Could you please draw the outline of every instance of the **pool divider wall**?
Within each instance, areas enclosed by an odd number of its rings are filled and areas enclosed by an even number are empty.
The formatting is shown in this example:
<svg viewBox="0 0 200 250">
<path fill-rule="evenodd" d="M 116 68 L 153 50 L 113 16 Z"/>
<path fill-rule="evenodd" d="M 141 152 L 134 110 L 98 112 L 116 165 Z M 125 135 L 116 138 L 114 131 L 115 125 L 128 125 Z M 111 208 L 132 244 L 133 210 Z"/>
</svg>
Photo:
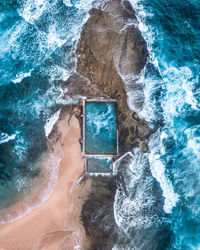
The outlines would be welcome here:
<svg viewBox="0 0 200 250">
<path fill-rule="evenodd" d="M 83 99 L 84 103 L 85 101 L 90 102 L 117 102 L 117 100 L 116 99 L 112 99 L 98 98 L 100 99 L 96 98 L 97 99 L 93 98 L 95 99 Z"/>
<path fill-rule="evenodd" d="M 84 154 L 84 156 L 88 158 L 89 157 L 95 157 L 106 158 L 110 158 L 117 157 L 117 155 L 111 155 L 101 154 L 103 155 L 97 154 Z"/>
</svg>

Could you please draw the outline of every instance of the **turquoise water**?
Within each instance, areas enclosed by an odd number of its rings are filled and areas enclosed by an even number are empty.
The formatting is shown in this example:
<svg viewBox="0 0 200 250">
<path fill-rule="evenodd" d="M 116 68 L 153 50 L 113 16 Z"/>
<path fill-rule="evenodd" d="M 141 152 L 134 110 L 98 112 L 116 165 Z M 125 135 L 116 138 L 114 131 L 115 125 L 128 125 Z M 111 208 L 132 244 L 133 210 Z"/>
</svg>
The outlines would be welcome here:
<svg viewBox="0 0 200 250">
<path fill-rule="evenodd" d="M 116 102 L 87 102 L 86 100 L 85 107 L 85 154 L 113 155 L 117 155 L 117 130 L 116 111 L 117 113 L 116 106 Z"/>
<path fill-rule="evenodd" d="M 86 172 L 89 173 L 111 173 L 112 171 L 112 159 L 110 158 L 97 158 L 94 157 L 86 159 L 87 163 L 86 164 Z"/>
<path fill-rule="evenodd" d="M 91 2 L 84 3 L 84 1 L 41 0 L 37 1 L 21 0 L 12 1 L 2 0 L 0 3 L 0 75 L 0 119 L 0 209 L 8 207 L 14 201 L 20 198 L 26 189 L 27 185 L 31 185 L 32 181 L 40 174 L 40 170 L 37 166 L 37 161 L 41 155 L 46 149 L 46 142 L 47 130 L 45 126 L 53 114 L 61 108 L 62 106 L 78 100 L 72 100 L 66 96 L 66 89 L 61 88 L 60 81 L 67 79 L 70 73 L 74 72 L 76 61 L 74 51 L 83 25 L 87 18 Z"/>
</svg>

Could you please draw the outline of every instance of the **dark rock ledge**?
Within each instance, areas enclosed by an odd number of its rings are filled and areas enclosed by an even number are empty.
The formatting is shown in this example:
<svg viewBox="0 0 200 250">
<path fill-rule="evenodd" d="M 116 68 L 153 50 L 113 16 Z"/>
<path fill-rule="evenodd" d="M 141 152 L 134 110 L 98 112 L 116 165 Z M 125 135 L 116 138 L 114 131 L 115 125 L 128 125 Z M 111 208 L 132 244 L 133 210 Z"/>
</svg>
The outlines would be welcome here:
<svg viewBox="0 0 200 250">
<path fill-rule="evenodd" d="M 116 99 L 118 100 L 118 120 L 120 155 L 130 150 L 135 146 L 139 146 L 143 152 L 147 152 L 148 148 L 147 144 L 152 132 L 145 121 L 139 119 L 136 113 L 132 112 L 127 105 L 127 96 L 124 87 L 124 83 L 121 76 L 139 75 L 147 60 L 148 54 L 146 43 L 137 27 L 137 21 L 130 3 L 126 1 L 112 0 L 102 4 L 99 8 L 90 10 L 90 17 L 84 26 L 77 48 L 78 61 L 77 62 L 77 73 L 70 76 L 68 80 L 62 84 L 68 87 L 67 94 L 71 96 L 80 95 L 90 98 L 100 96 Z M 91 240 L 91 249 L 95 250 L 112 249 L 117 240 L 118 236 L 113 214 L 113 205 L 116 188 L 116 181 L 115 177 L 97 177 L 92 180 L 92 188 L 87 200 L 83 206 L 82 213 L 82 220 L 87 234 Z"/>
</svg>

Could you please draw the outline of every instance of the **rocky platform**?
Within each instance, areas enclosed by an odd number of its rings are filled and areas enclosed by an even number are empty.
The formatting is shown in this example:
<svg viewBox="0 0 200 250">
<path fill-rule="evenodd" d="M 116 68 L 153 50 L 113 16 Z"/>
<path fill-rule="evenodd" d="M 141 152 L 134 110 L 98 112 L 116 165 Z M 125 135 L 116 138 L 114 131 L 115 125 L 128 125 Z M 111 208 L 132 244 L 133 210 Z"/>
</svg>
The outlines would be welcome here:
<svg viewBox="0 0 200 250">
<path fill-rule="evenodd" d="M 119 136 L 120 152 L 121 154 L 131 149 L 135 146 L 139 146 L 143 152 L 148 151 L 147 143 L 152 131 L 147 125 L 146 122 L 139 119 L 136 113 L 131 111 L 127 105 L 127 96 L 125 88 L 132 86 L 125 86 L 122 78 L 135 78 L 139 75 L 147 60 L 148 54 L 146 43 L 137 27 L 137 21 L 132 8 L 128 1 L 121 2 L 114 0 L 102 5 L 97 9 L 90 9 L 90 17 L 84 26 L 77 48 L 78 61 L 77 64 L 77 74 L 73 75 L 64 83 L 68 85 L 68 94 L 72 96 L 77 95 L 82 95 L 90 98 L 100 96 L 108 97 L 118 100 L 118 118 Z"/>
<path fill-rule="evenodd" d="M 132 88 L 134 81 L 143 69 L 148 57 L 148 53 L 146 43 L 137 27 L 138 23 L 133 10 L 129 2 L 127 1 L 112 0 L 102 4 L 97 8 L 90 9 L 90 16 L 83 28 L 81 36 L 77 48 L 77 73 L 71 75 L 67 81 L 62 83 L 68 87 L 67 95 L 72 97 L 80 95 L 90 98 L 103 97 L 117 99 L 118 109 L 119 149 L 121 155 L 126 152 L 133 149 L 133 147 L 139 147 L 144 152 L 148 152 L 148 140 L 152 133 L 146 122 L 140 119 L 136 113 L 130 110 L 127 104 L 127 95 L 125 89 Z M 87 234 L 91 240 L 91 249 L 95 250 L 112 249 L 118 237 L 117 227 L 115 223 L 113 212 L 113 205 L 116 188 L 116 177 L 97 177 L 92 180 L 92 188 L 88 199 L 83 206 L 82 213 L 82 220 Z M 125 83 L 128 78 L 128 84 Z"/>
</svg>

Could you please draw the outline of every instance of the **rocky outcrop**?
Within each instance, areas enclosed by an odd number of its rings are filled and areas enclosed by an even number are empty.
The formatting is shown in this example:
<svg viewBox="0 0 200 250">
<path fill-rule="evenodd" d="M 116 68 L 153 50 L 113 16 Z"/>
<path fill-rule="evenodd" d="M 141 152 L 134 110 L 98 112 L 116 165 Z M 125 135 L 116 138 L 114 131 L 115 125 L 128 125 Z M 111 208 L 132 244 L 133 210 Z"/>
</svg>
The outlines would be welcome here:
<svg viewBox="0 0 200 250">
<path fill-rule="evenodd" d="M 82 214 L 81 218 L 87 234 L 91 238 L 91 243 L 90 250 L 110 250 L 114 245 L 117 241 L 118 234 L 117 229 L 114 218 L 113 209 L 114 198 L 116 190 L 116 181 L 114 177 L 95 177 L 91 182 L 91 191 L 86 202 L 84 204 L 82 208 Z"/>
<path fill-rule="evenodd" d="M 148 151 L 147 144 L 151 131 L 145 122 L 140 120 L 137 115 L 128 108 L 127 103 L 127 97 L 123 80 L 129 78 L 134 79 L 142 70 L 146 62 L 148 55 L 146 44 L 140 32 L 136 26 L 137 21 L 131 6 L 128 1 L 124 1 L 123 4 L 119 1 L 110 1 L 101 5 L 99 9 L 90 9 L 90 16 L 83 29 L 80 40 L 77 47 L 78 60 L 77 65 L 77 74 L 70 77 L 66 83 L 68 86 L 68 94 L 73 96 L 80 94 L 89 97 L 106 96 L 118 100 L 118 116 L 119 134 L 120 154 L 130 150 L 135 146 L 139 146 L 144 151 Z"/>
<path fill-rule="evenodd" d="M 148 151 L 147 143 L 152 132 L 145 121 L 140 120 L 136 113 L 132 112 L 128 107 L 127 102 L 127 95 L 125 89 L 131 87 L 131 85 L 140 73 L 146 62 L 148 55 L 146 43 L 137 27 L 137 21 L 132 8 L 128 1 L 113 0 L 104 2 L 99 8 L 90 10 L 90 17 L 84 26 L 77 48 L 77 73 L 70 76 L 68 80 L 64 83 L 68 88 L 67 95 L 73 97 L 79 95 L 89 98 L 103 97 L 117 99 L 118 109 L 119 149 L 121 154 L 130 150 L 135 146 L 139 146 L 143 152 Z M 97 250 L 112 249 L 117 239 L 116 225 L 114 220 L 113 211 L 113 205 L 116 188 L 116 182 L 115 178 L 92 178 L 92 186 L 90 194 L 82 209 L 82 220 L 87 234 L 91 240 L 91 249 Z"/>
</svg>

